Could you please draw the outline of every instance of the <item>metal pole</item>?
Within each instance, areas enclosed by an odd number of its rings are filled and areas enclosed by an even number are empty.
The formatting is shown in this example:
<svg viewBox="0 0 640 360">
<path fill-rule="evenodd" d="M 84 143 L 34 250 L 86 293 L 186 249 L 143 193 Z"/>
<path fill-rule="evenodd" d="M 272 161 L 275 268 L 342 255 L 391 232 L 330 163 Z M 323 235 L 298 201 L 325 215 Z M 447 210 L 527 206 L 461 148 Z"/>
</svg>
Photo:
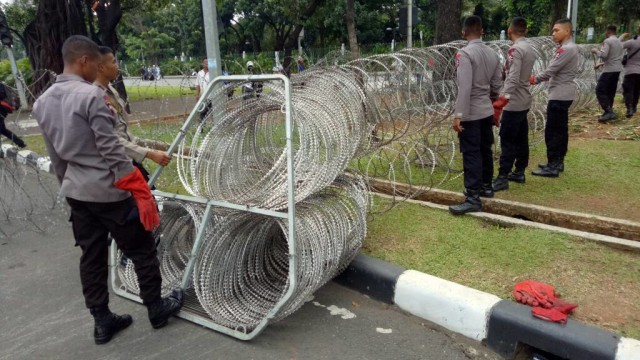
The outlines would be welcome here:
<svg viewBox="0 0 640 360">
<path fill-rule="evenodd" d="M 7 55 L 10 63 L 13 76 L 14 77 L 19 96 L 22 108 L 25 109 L 30 107 L 27 101 L 22 75 L 17 67 L 16 61 L 11 47 L 7 46 L 6 45 Z"/>
<path fill-rule="evenodd" d="M 412 26 L 413 28 L 412 19 L 412 9 L 413 5 L 412 4 L 412 0 L 408 0 L 407 3 L 408 4 L 407 9 L 407 48 L 411 48 L 412 46 Z"/>
<path fill-rule="evenodd" d="M 205 39 L 208 63 L 208 66 L 211 78 L 216 77 L 221 75 L 221 62 L 219 44 L 219 34 L 217 26 L 217 13 L 214 0 L 202 0 L 203 17 L 204 21 Z"/>
<path fill-rule="evenodd" d="M 572 0 L 571 19 L 573 31 L 574 40 L 577 34 L 577 27 L 578 7 L 578 0 Z"/>
</svg>

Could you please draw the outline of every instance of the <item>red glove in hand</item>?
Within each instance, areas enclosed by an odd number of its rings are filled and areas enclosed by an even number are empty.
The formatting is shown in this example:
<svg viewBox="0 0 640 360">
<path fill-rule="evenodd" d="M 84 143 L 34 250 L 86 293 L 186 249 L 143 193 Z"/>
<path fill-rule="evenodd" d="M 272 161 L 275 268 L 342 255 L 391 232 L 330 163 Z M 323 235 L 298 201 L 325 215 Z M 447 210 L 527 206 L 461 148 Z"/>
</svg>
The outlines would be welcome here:
<svg viewBox="0 0 640 360">
<path fill-rule="evenodd" d="M 545 308 L 551 308 L 554 301 L 558 299 L 552 286 L 542 283 L 536 282 L 532 280 L 526 280 L 515 285 L 513 294 L 517 301 L 530 306 L 539 306 Z"/>
<path fill-rule="evenodd" d="M 499 128 L 500 122 L 500 121 L 503 109 L 509 102 L 509 98 L 505 96 L 500 96 L 497 100 L 493 102 L 494 114 L 493 121 L 494 119 L 494 125 Z"/>
<path fill-rule="evenodd" d="M 547 309 L 539 307 L 532 308 L 532 315 L 535 317 L 546 321 L 557 322 L 564 325 L 567 321 L 567 315 L 553 308 Z"/>
<path fill-rule="evenodd" d="M 535 75 L 531 75 L 530 80 L 530 85 L 536 85 L 536 82 Z"/>
<path fill-rule="evenodd" d="M 160 221 L 158 212 L 155 201 L 148 186 L 139 169 L 134 167 L 134 171 L 118 180 L 114 185 L 119 189 L 127 191 L 130 191 L 135 200 L 137 205 L 141 223 L 147 231 L 151 231 L 159 225 Z"/>
</svg>

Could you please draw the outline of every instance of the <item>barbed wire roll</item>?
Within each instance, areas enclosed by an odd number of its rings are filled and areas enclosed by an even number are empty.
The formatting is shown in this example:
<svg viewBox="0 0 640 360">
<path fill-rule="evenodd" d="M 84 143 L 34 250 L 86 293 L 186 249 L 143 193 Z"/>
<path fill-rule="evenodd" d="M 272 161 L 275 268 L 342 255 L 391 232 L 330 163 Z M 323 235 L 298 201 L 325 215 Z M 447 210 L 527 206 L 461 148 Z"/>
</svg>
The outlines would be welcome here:
<svg viewBox="0 0 640 360">
<path fill-rule="evenodd" d="M 181 287 L 181 283 L 187 263 L 190 259 L 191 251 L 203 218 L 204 209 L 202 205 L 181 201 L 169 201 L 160 199 L 160 226 L 152 233 L 157 243 L 157 250 L 162 280 L 162 294 L 166 295 L 171 292 L 174 288 Z M 123 253 L 118 249 L 117 256 L 118 275 L 124 289 L 135 294 L 139 294 L 139 285 L 136 273 L 132 262 L 123 257 Z M 206 235 L 210 232 L 219 215 L 214 215 L 210 220 L 210 225 L 205 227 Z"/>
<path fill-rule="evenodd" d="M 288 229 L 286 220 L 249 213 L 238 212 L 229 215 L 216 224 L 196 261 L 194 273 L 194 286 L 201 305 L 216 323 L 233 328 L 249 331 L 258 324 L 282 297 L 288 286 L 289 249 L 287 245 Z M 296 205 L 296 243 L 298 258 L 297 277 L 293 296 L 274 317 L 274 321 L 284 318 L 302 306 L 307 297 L 345 268 L 356 255 L 366 234 L 366 215 L 369 199 L 364 182 L 356 178 L 341 177 L 331 186 Z"/>
<path fill-rule="evenodd" d="M 272 81 L 267 84 L 269 92 L 238 97 L 212 104 L 212 109 L 193 137 L 182 142 L 179 151 L 188 153 L 188 158 L 178 161 L 179 174 L 184 186 L 191 194 L 207 198 L 221 199 L 240 204 L 278 210 L 287 207 L 287 180 L 286 145 L 283 108 L 284 98 L 284 88 L 280 82 Z M 346 168 L 353 157 L 367 147 L 370 125 L 365 116 L 367 105 L 366 99 L 352 73 L 340 69 L 309 70 L 292 78 L 292 114 L 294 125 L 293 131 L 296 202 L 303 200 L 332 183 Z M 221 99 L 228 89 L 221 87 L 213 98 Z"/>
</svg>

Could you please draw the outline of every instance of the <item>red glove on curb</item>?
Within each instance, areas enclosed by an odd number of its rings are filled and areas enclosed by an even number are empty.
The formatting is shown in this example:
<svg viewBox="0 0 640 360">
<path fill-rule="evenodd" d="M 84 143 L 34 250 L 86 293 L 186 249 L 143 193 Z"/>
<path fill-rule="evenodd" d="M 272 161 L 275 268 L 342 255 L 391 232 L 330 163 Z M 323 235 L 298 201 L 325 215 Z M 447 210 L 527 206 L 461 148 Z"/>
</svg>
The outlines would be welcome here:
<svg viewBox="0 0 640 360">
<path fill-rule="evenodd" d="M 551 308 L 556 297 L 555 290 L 552 286 L 530 280 L 526 280 L 515 285 L 514 290 L 514 296 L 517 301 L 530 306 L 540 306 L 546 308 Z"/>
<path fill-rule="evenodd" d="M 530 80 L 530 85 L 536 85 L 535 75 L 531 75 Z"/>
<path fill-rule="evenodd" d="M 567 321 L 567 315 L 553 308 L 547 309 L 539 307 L 532 308 L 532 315 L 537 318 L 547 321 L 557 322 L 564 325 Z"/>
<path fill-rule="evenodd" d="M 494 114 L 493 121 L 494 119 L 494 125 L 498 128 L 500 124 L 500 120 L 502 113 L 503 109 L 509 102 L 509 98 L 505 96 L 500 96 L 497 100 L 493 102 Z"/>
<path fill-rule="evenodd" d="M 137 205 L 141 223 L 147 231 L 151 231 L 159 225 L 160 221 L 158 212 L 155 201 L 147 184 L 138 168 L 134 168 L 132 172 L 118 180 L 114 185 L 119 189 L 127 191 L 130 191 Z"/>
</svg>

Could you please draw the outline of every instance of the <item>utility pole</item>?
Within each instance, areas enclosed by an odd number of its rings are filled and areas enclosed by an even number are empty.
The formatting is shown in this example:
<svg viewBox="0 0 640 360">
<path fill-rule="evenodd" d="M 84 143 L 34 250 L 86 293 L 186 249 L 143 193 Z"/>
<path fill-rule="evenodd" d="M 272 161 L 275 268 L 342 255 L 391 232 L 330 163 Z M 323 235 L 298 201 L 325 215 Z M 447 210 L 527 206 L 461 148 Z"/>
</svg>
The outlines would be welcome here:
<svg viewBox="0 0 640 360">
<path fill-rule="evenodd" d="M 11 66 L 12 74 L 15 80 L 16 87 L 18 91 L 20 101 L 23 108 L 28 108 L 29 104 L 27 101 L 22 75 L 19 71 L 16 62 L 12 48 L 13 42 L 13 38 L 8 25 L 6 17 L 3 11 L 0 8 L 0 43 L 5 46 L 7 53 L 8 58 Z"/>
<path fill-rule="evenodd" d="M 413 15 L 412 12 L 413 4 L 412 0 L 407 0 L 407 48 L 411 48 L 412 46 L 412 26 L 413 28 L 412 19 Z"/>
<path fill-rule="evenodd" d="M 578 0 L 568 0 L 567 11 L 567 16 L 571 21 L 573 30 L 573 34 L 574 40 L 577 33 L 577 24 L 578 4 Z"/>
<path fill-rule="evenodd" d="M 205 39 L 209 71 L 213 78 L 221 75 L 221 61 L 219 43 L 219 33 L 217 25 L 217 14 L 215 2 L 214 0 L 202 0 L 203 17 L 204 21 Z"/>
</svg>

